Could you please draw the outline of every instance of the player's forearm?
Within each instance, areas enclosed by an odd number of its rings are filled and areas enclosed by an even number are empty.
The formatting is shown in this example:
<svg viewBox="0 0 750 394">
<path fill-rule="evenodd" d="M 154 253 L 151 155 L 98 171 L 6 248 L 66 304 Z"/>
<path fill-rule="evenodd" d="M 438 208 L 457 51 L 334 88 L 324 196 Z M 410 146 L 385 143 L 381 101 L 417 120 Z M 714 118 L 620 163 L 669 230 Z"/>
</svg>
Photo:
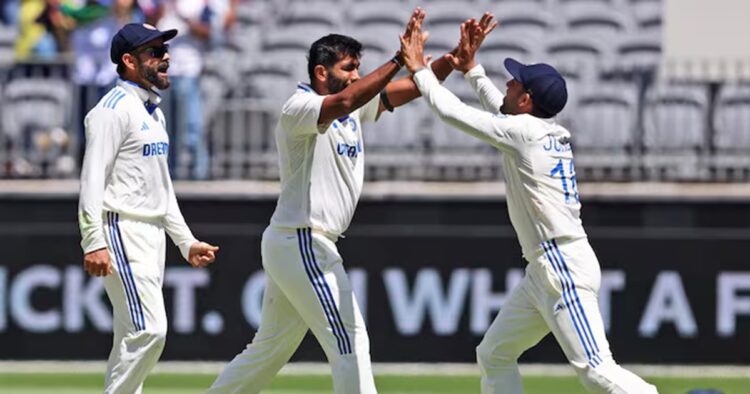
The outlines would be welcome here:
<svg viewBox="0 0 750 394">
<path fill-rule="evenodd" d="M 450 63 L 447 59 L 445 55 L 437 59 L 431 63 L 431 69 L 439 81 L 444 81 L 453 70 L 453 69 Z"/>
<path fill-rule="evenodd" d="M 88 139 L 81 172 L 78 214 L 79 226 L 82 239 L 81 244 L 84 254 L 92 251 L 106 247 L 102 222 L 102 216 L 106 174 L 105 165 L 107 157 L 103 153 L 107 151 L 97 144 L 100 140 L 87 133 Z"/>
<path fill-rule="evenodd" d="M 95 215 L 90 214 L 84 211 L 80 211 L 78 216 L 79 224 L 79 228 L 81 235 L 81 247 L 84 254 L 107 247 L 102 229 L 103 228 L 101 219 L 94 219 Z"/>
<path fill-rule="evenodd" d="M 86 184 L 82 183 L 83 186 L 80 198 L 78 214 L 79 228 L 81 235 L 81 246 L 84 254 L 96 250 L 106 247 L 106 243 L 102 223 L 102 202 L 101 193 L 90 192 L 86 192 Z"/>
<path fill-rule="evenodd" d="M 401 68 L 393 61 L 389 61 L 378 68 L 358 81 L 350 85 L 340 92 L 329 96 L 325 99 L 318 124 L 324 124 L 346 115 L 359 108 L 368 102 L 380 92 L 390 81 Z"/>
<path fill-rule="evenodd" d="M 415 81 L 431 109 L 446 123 L 464 132 L 482 140 L 500 149 L 506 149 L 511 141 L 509 137 L 498 130 L 493 123 L 494 116 L 488 112 L 476 109 L 461 102 L 452 92 L 440 85 L 434 75 L 428 69 L 422 69 L 414 75 Z"/>
<path fill-rule="evenodd" d="M 500 113 L 500 108 L 503 102 L 504 95 L 486 75 L 484 68 L 480 65 L 477 65 L 464 74 L 464 77 L 471 86 L 477 95 L 484 109 L 494 114 Z"/>
<path fill-rule="evenodd" d="M 394 108 L 405 104 L 421 96 L 420 92 L 413 80 L 413 76 L 409 76 L 390 83 L 385 90 L 387 96 L 390 103 Z M 451 65 L 444 56 L 431 63 L 431 67 L 436 77 L 442 81 L 449 75 L 452 70 Z"/>
<path fill-rule="evenodd" d="M 171 191 L 167 212 L 163 220 L 163 225 L 165 230 L 179 250 L 184 259 L 188 261 L 189 255 L 190 246 L 197 241 L 188 226 L 179 208 L 174 191 Z"/>
</svg>

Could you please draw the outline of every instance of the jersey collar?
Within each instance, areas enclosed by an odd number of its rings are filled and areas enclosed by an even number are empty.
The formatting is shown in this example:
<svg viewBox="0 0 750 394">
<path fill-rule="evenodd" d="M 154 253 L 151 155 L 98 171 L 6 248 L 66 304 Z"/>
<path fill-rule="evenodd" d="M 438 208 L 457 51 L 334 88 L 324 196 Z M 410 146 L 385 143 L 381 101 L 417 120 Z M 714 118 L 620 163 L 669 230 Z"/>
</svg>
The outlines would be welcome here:
<svg viewBox="0 0 750 394">
<path fill-rule="evenodd" d="M 117 85 L 129 92 L 137 96 L 144 105 L 149 114 L 153 114 L 161 100 L 161 96 L 153 89 L 148 90 L 131 81 L 118 78 Z"/>
<path fill-rule="evenodd" d="M 309 84 L 301 82 L 298 82 L 297 87 L 298 90 L 301 90 L 306 92 L 316 94 L 317 96 L 317 92 L 315 92 Z"/>
</svg>

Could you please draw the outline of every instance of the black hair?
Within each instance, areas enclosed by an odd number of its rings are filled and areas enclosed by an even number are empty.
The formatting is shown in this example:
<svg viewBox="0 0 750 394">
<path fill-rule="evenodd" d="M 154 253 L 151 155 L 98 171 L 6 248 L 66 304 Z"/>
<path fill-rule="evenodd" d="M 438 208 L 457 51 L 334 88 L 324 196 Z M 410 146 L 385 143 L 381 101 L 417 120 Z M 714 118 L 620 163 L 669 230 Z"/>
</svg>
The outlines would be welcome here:
<svg viewBox="0 0 750 394">
<path fill-rule="evenodd" d="M 117 66 L 116 71 L 119 76 L 122 77 L 124 76 L 126 69 L 126 68 L 122 60 L 123 59 L 120 59 L 117 64 Z"/>
<path fill-rule="evenodd" d="M 362 45 L 359 41 L 347 36 L 336 34 L 329 34 L 319 39 L 312 44 L 309 51 L 308 60 L 308 72 L 311 84 L 314 79 L 314 70 L 316 65 L 322 65 L 327 68 L 331 67 L 337 62 L 346 56 L 350 56 L 359 59 L 362 52 Z"/>
</svg>

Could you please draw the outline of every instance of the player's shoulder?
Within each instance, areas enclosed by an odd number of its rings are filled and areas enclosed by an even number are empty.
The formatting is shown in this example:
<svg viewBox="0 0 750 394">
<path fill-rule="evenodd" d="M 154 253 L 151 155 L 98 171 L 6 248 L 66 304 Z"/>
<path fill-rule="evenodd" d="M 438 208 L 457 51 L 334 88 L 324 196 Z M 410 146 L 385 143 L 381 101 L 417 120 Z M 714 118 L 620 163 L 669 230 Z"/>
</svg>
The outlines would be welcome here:
<svg viewBox="0 0 750 394">
<path fill-rule="evenodd" d="M 115 86 L 103 96 L 99 101 L 88 113 L 101 113 L 113 115 L 117 114 L 121 116 L 128 111 L 132 110 L 134 104 L 138 101 L 134 99 L 133 95 L 128 92 L 122 86 Z"/>
<path fill-rule="evenodd" d="M 325 96 L 318 95 L 308 84 L 299 83 L 296 88 L 293 94 L 287 99 L 282 107 L 282 114 L 287 115 L 299 115 L 307 109 L 318 106 Z"/>
<path fill-rule="evenodd" d="M 128 112 L 133 106 L 133 99 L 127 91 L 121 87 L 117 86 L 106 93 L 93 108 L 90 109 L 86 116 L 87 121 L 105 122 L 117 119 L 122 120 L 128 118 Z"/>
<path fill-rule="evenodd" d="M 535 141 L 550 135 L 559 135 L 570 134 L 563 126 L 556 122 L 554 118 L 541 118 L 528 114 L 522 114 L 518 115 L 508 117 L 513 119 L 515 124 L 515 128 L 521 133 L 524 140 L 529 141 Z"/>
</svg>

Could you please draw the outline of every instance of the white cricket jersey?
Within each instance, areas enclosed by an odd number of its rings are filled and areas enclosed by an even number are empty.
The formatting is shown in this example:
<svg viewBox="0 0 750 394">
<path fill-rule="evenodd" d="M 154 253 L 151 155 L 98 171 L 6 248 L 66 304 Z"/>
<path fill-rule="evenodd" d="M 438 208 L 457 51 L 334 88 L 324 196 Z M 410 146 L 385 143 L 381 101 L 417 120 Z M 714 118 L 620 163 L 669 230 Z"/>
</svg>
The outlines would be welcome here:
<svg viewBox="0 0 750 394">
<path fill-rule="evenodd" d="M 528 114 L 516 115 L 503 115 L 499 111 L 504 96 L 491 82 L 480 65 L 467 72 L 465 76 L 478 95 L 486 111 L 476 109 L 464 104 L 448 90 L 440 85 L 431 70 L 426 68 L 417 72 L 414 77 L 415 82 L 432 109 L 447 123 L 494 146 L 503 153 L 503 169 L 506 181 L 507 203 L 510 219 L 519 239 L 524 257 L 530 261 L 544 252 L 541 243 L 553 239 L 572 240 L 586 237 L 580 217 L 580 207 L 569 131 L 549 119 L 538 118 Z"/>
<path fill-rule="evenodd" d="M 79 210 L 79 222 L 82 238 L 81 245 L 85 253 L 106 247 L 102 223 L 103 211 L 115 212 L 142 220 L 161 224 L 186 258 L 191 244 L 196 241 L 186 224 L 178 206 L 168 168 L 169 137 L 165 129 L 165 119 L 161 110 L 156 106 L 161 99 L 156 92 L 144 89 L 129 81 L 119 80 L 116 86 L 106 94 L 88 114 L 85 119 L 86 146 L 81 175 Z"/>
<path fill-rule="evenodd" d="M 276 209 L 271 219 L 271 226 L 290 228 L 310 227 L 336 236 L 340 235 L 348 228 L 360 196 L 364 177 L 364 147 L 362 133 L 362 122 L 373 122 L 378 118 L 379 100 L 378 96 L 348 115 L 335 120 L 330 125 L 317 125 L 324 96 L 318 95 L 308 84 L 299 84 L 296 91 L 283 106 L 275 133 L 279 157 L 281 190 Z"/>
</svg>

